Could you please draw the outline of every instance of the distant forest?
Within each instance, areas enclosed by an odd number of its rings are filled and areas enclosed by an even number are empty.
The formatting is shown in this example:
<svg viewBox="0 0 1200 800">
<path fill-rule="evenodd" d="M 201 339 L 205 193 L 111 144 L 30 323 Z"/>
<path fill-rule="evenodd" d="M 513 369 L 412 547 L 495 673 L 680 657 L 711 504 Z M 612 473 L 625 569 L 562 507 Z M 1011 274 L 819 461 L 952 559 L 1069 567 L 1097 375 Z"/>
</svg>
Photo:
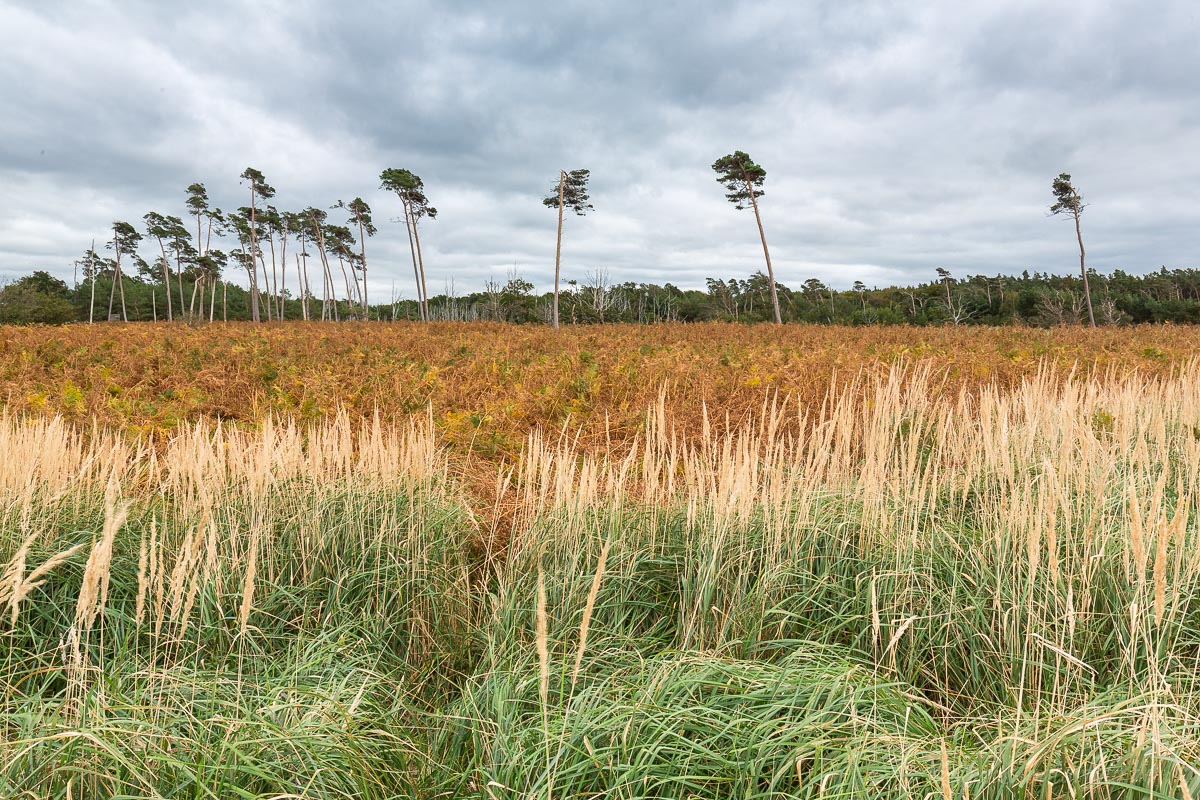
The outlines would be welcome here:
<svg viewBox="0 0 1200 800">
<path fill-rule="evenodd" d="M 783 322 L 831 324 L 994 325 L 1021 324 L 1040 326 L 1088 324 L 1081 278 L 1026 272 L 1019 275 L 963 276 L 936 273 L 929 282 L 912 286 L 872 288 L 858 282 L 852 290 L 836 291 L 815 278 L 796 288 L 776 284 Z M 561 324 L 689 322 L 720 320 L 754 323 L 774 320 L 769 280 L 759 272 L 746 279 L 708 279 L 706 291 L 646 283 L 612 283 L 604 271 L 596 271 L 579 281 L 566 281 L 560 296 Z M 1164 269 L 1144 275 L 1089 273 L 1097 324 L 1162 323 L 1200 323 L 1200 269 Z M 534 324 L 550 323 L 553 293 L 538 293 L 530 282 L 513 273 L 506 281 L 490 281 L 483 290 L 458 296 L 446 292 L 428 297 L 429 319 L 437 321 L 497 321 Z M 0 288 L 0 324 L 88 322 L 94 286 L 90 277 L 71 285 L 44 272 L 36 272 Z M 194 297 L 196 282 L 186 269 L 172 284 L 173 299 L 184 308 L 175 318 L 194 322 L 251 320 L 251 294 L 246 288 L 221 280 L 211 286 L 203 309 L 179 302 Z M 145 275 L 124 276 L 126 318 L 131 321 L 166 320 L 166 290 L 162 280 Z M 327 309 L 329 319 L 420 320 L 422 315 L 415 298 L 363 306 L 342 299 Z M 305 319 L 304 299 L 289 294 L 265 296 L 262 303 L 272 309 L 272 320 Z M 107 301 L 114 288 L 111 269 L 95 275 L 95 322 L 107 320 Z M 311 313 L 322 301 L 309 297 L 309 318 L 322 318 Z"/>
<path fill-rule="evenodd" d="M 1200 269 L 1166 269 L 1139 277 L 1118 270 L 1106 275 L 1088 268 L 1080 220 L 1086 205 L 1067 172 L 1052 179 L 1050 214 L 1073 219 L 1081 270 L 1073 277 L 1045 274 L 955 276 L 942 266 L 931 270 L 930 281 L 911 286 L 877 288 L 856 281 L 850 290 L 836 291 L 814 277 L 794 289 L 776 281 L 759 207 L 767 171 L 745 152 L 735 151 L 711 165 L 728 201 L 738 210 L 753 210 L 767 270 L 746 278 L 708 279 L 704 290 L 639 282 L 614 283 L 605 269 L 586 271 L 582 280 L 562 280 L 562 247 L 565 211 L 581 216 L 591 211 L 588 169 L 561 170 L 541 202 L 558 214 L 553 291 L 540 292 L 515 271 L 505 281 L 489 280 L 482 290 L 457 296 L 450 281 L 442 294 L 430 296 L 420 238 L 422 222 L 438 218 L 421 178 L 407 169 L 389 168 L 380 172 L 380 188 L 396 196 L 409 243 L 415 299 L 401 299 L 394 289 L 386 304 L 368 294 L 368 239 L 376 233 L 370 206 L 360 197 L 322 208 L 282 211 L 269 203 L 277 193 L 258 170 L 248 166 L 239 177 L 250 204 L 227 213 L 212 205 L 204 183 L 186 187 L 185 213 L 195 221 L 151 211 L 143 216 L 141 230 L 125 220 L 112 223 L 110 238 L 98 253 L 94 242 L 75 263 L 71 285 L 41 270 L 0 287 L 0 324 L 181 320 L 190 323 L 222 321 L 350 320 L 491 321 L 552 325 L 715 321 L 839 324 L 984 325 L 1024 324 L 1041 326 L 1200 322 Z M 227 280 L 229 269 L 244 271 L 248 289 Z M 346 214 L 344 225 L 330 219 L 330 210 Z"/>
</svg>

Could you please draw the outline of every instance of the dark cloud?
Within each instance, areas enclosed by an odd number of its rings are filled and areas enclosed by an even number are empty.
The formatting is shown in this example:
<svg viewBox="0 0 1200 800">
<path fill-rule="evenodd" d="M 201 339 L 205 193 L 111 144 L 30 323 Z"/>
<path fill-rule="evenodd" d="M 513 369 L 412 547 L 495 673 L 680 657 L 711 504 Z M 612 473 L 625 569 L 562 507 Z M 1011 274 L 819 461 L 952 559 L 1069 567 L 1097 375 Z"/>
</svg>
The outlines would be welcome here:
<svg viewBox="0 0 1200 800">
<path fill-rule="evenodd" d="M 117 218 L 136 221 L 149 209 L 182 214 L 184 186 L 203 180 L 217 205 L 232 209 L 247 202 L 236 176 L 251 163 L 277 187 L 279 207 L 325 206 L 360 194 L 374 206 L 381 231 L 371 243 L 373 296 L 406 283 L 407 243 L 392 199 L 375 188 L 383 166 L 408 166 L 422 175 L 441 214 L 423 236 L 435 285 L 452 276 L 460 292 L 515 269 L 545 288 L 553 265 L 553 213 L 539 203 L 560 168 L 590 167 L 596 214 L 568 221 L 563 266 L 569 278 L 602 268 L 615 280 L 653 280 L 700 287 L 705 276 L 745 274 L 761 267 L 753 218 L 726 205 L 708 164 L 733 148 L 749 150 L 769 171 L 763 217 L 780 280 L 795 286 L 813 275 L 841 286 L 928 279 L 937 265 L 963 273 L 1074 269 L 1073 237 L 1045 215 L 1052 175 L 1072 171 L 1090 203 L 1084 229 L 1095 266 L 1132 270 L 1197 265 L 1200 137 L 1198 16 L 1191 3 L 1054 5 L 1029 0 L 905 5 L 888 2 L 746 3 L 509 3 L 425 2 L 340 4 L 270 0 L 260 3 L 22 2 L 0 5 L 6 47 L 0 54 L 0 277 L 39 268 L 70 276 L 72 261 Z"/>
</svg>

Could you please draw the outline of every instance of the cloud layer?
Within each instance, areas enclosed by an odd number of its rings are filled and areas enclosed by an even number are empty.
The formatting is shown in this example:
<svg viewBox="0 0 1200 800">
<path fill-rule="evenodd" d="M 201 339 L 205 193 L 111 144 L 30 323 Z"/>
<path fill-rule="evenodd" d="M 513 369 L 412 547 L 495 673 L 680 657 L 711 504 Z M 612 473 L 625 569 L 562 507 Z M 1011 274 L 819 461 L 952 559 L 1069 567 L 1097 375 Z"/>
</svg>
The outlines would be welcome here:
<svg viewBox="0 0 1200 800">
<path fill-rule="evenodd" d="M 554 214 L 539 203 L 561 168 L 591 168 L 594 215 L 568 219 L 564 240 L 565 278 L 605 269 L 612 279 L 702 286 L 705 276 L 745 275 L 762 267 L 753 217 L 726 204 L 709 165 L 734 148 L 746 150 L 769 170 L 762 215 L 778 278 L 791 286 L 815 276 L 839 286 L 930 280 L 939 265 L 958 274 L 1073 270 L 1077 262 L 1072 229 L 1046 217 L 1052 176 L 1071 171 L 1089 203 L 1084 225 L 1091 263 L 1100 270 L 1200 266 L 1200 47 L 1198 7 L 1183 0 L 1063 4 L 1010 0 L 971 3 L 814 2 L 514 3 L 421 2 L 340 4 L 270 0 L 258 3 L 0 2 L 0 86 L 7 110 L 0 117 L 0 279 L 41 268 L 69 278 L 72 261 L 117 218 L 138 222 L 146 210 L 183 214 L 184 186 L 202 180 L 216 204 L 228 209 L 248 202 L 236 176 L 249 164 L 265 172 L 281 208 L 324 206 L 361 195 L 373 206 L 380 232 L 369 244 L 373 297 L 410 290 L 404 227 L 389 223 L 399 206 L 376 188 L 383 167 L 404 166 L 422 175 L 440 215 L 422 234 L 433 291 L 452 278 L 460 293 L 516 270 L 544 290 L 553 274 Z"/>
</svg>

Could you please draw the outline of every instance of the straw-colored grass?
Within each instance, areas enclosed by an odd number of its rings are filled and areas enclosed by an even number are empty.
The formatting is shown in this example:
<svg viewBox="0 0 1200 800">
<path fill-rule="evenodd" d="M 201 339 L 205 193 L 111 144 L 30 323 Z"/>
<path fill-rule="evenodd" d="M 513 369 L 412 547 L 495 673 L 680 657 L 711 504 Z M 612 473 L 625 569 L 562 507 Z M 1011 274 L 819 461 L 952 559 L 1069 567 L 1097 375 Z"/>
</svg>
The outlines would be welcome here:
<svg viewBox="0 0 1200 800">
<path fill-rule="evenodd" d="M 607 449 L 581 445 L 561 429 L 531 432 L 516 461 L 497 463 L 489 504 L 464 489 L 464 464 L 427 411 L 395 422 L 340 416 L 313 424 L 271 419 L 252 430 L 199 421 L 163 439 L 45 417 L 0 417 L 0 683 L 0 795 L 15 797 L 973 797 L 1192 797 L 1200 789 L 1200 368 L 1194 363 L 1164 374 L 1063 372 L 1048 365 L 1017 381 L 946 392 L 939 369 L 919 363 L 845 377 L 818 404 L 767 394 L 744 421 L 676 416 L 663 401 L 647 409 L 638 430 Z"/>
</svg>

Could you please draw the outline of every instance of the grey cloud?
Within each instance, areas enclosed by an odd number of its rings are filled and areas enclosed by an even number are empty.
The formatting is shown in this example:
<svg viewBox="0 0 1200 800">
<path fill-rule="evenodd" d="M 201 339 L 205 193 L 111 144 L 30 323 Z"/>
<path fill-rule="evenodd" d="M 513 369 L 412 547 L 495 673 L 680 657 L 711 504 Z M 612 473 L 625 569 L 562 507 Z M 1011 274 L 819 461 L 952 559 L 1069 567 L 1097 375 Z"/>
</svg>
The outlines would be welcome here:
<svg viewBox="0 0 1200 800">
<path fill-rule="evenodd" d="M 749 3 L 332 3 L 268 1 L 260 3 L 10 3 L 0 7 L 0 22 L 14 43 L 0 54 L 0 87 L 8 110 L 0 119 L 0 277 L 39 268 L 69 276 L 73 260 L 118 217 L 136 222 L 147 209 L 182 214 L 184 186 L 199 179 L 225 209 L 246 203 L 237 173 L 252 163 L 277 187 L 279 207 L 325 206 L 360 194 L 374 206 L 381 231 L 369 244 L 375 298 L 412 279 L 403 228 L 386 222 L 398 209 L 377 187 L 380 168 L 407 165 L 421 174 L 442 214 L 423 232 L 434 286 L 452 275 L 461 293 L 513 268 L 545 289 L 553 268 L 553 215 L 539 203 L 560 168 L 591 168 L 596 214 L 569 222 L 563 254 L 567 278 L 606 268 L 613 280 L 664 280 L 685 286 L 762 268 L 753 217 L 726 205 L 707 165 L 727 151 L 745 148 L 769 169 L 763 219 L 780 279 L 793 286 L 814 275 L 837 285 L 929 279 L 936 265 L 962 273 L 1074 269 L 1072 237 L 1045 216 L 1052 175 L 1072 171 L 1090 202 L 1085 229 L 1096 267 L 1139 270 L 1197 264 L 1200 138 L 1198 20 L 1192 3 L 1051 5 L 1024 0 L 958 4 L 941 0 L 909 7 L 889 2 Z"/>
</svg>

